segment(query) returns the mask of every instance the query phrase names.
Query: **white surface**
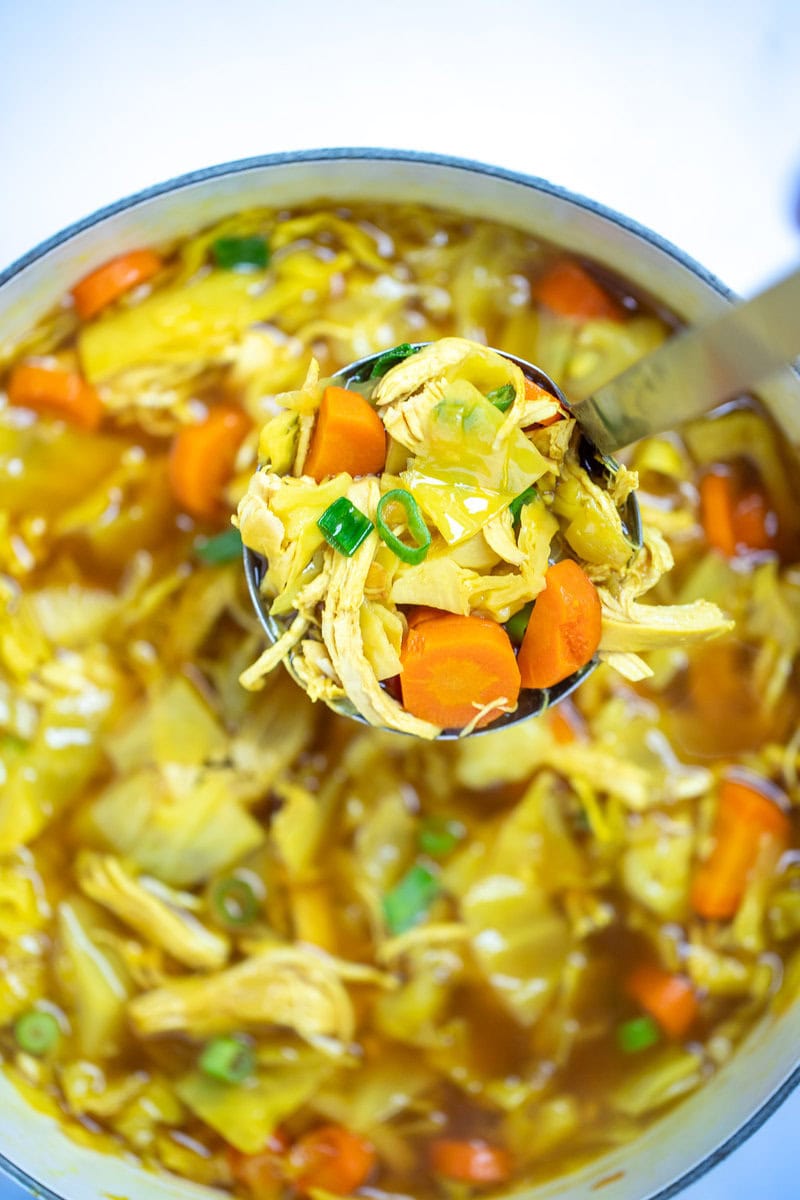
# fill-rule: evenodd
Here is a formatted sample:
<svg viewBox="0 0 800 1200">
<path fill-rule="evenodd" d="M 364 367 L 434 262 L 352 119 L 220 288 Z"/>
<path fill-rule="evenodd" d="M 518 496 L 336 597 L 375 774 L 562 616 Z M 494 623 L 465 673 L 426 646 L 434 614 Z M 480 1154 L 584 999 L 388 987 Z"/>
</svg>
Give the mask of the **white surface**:
<svg viewBox="0 0 800 1200">
<path fill-rule="evenodd" d="M 330 145 L 380 145 L 455 153 L 537 174 L 616 207 L 684 247 L 736 289 L 747 293 L 800 258 L 800 233 L 791 225 L 795 193 L 800 190 L 800 5 L 792 0 L 676 0 L 657 4 L 652 0 L 525 0 L 455 1 L 271 0 L 92 2 L 88 0 L 0 0 L 0 267 L 72 221 L 134 190 L 196 167 L 258 153 Z M 793 1136 L 800 1120 L 800 1096 L 793 1097 L 748 1143 L 685 1194 L 685 1200 L 796 1200 L 800 1155 Z M 21 1195 L 0 1180 L 0 1200 Z"/>
</svg>

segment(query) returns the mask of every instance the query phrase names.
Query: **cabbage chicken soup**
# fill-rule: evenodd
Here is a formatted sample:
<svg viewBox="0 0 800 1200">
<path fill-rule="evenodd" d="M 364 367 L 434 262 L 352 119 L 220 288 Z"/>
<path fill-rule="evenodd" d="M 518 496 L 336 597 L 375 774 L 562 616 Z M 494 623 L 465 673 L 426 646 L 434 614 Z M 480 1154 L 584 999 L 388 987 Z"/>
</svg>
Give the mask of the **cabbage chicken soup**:
<svg viewBox="0 0 800 1200">
<path fill-rule="evenodd" d="M 292 212 L 247 211 L 178 244 L 139 248 L 93 270 L 16 345 L 0 345 L 0 1047 L 5 1070 L 35 1108 L 57 1116 L 67 1136 L 250 1199 L 498 1194 L 557 1175 L 631 1138 L 723 1067 L 758 1016 L 796 993 L 799 974 L 800 506 L 778 436 L 755 403 L 745 399 L 681 432 L 638 443 L 625 463 L 635 473 L 653 561 L 666 568 L 642 606 L 716 604 L 736 627 L 711 642 L 678 644 L 639 612 L 648 637 L 604 661 L 569 702 L 517 727 L 445 745 L 357 726 L 309 700 L 284 671 L 251 672 L 264 646 L 243 585 L 240 534 L 229 524 L 259 458 L 259 430 L 283 411 L 275 396 L 302 388 L 313 357 L 324 376 L 369 352 L 451 336 L 494 345 L 538 364 L 576 399 L 670 336 L 672 322 L 616 280 L 512 229 L 416 206 L 331 208 L 319 204 Z"/>
</svg>

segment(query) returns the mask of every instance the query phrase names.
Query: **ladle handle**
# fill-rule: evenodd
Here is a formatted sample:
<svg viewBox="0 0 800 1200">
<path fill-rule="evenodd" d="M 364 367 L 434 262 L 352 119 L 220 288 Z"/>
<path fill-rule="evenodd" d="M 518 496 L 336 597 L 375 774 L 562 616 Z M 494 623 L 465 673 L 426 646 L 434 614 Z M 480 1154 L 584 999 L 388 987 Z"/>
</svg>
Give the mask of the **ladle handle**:
<svg viewBox="0 0 800 1200">
<path fill-rule="evenodd" d="M 596 391 L 592 397 L 571 406 L 588 437 L 607 455 L 643 437 L 671 429 L 756 385 L 800 355 L 800 271 L 796 271 L 749 300 L 741 302 L 709 322 L 686 330 Z"/>
</svg>

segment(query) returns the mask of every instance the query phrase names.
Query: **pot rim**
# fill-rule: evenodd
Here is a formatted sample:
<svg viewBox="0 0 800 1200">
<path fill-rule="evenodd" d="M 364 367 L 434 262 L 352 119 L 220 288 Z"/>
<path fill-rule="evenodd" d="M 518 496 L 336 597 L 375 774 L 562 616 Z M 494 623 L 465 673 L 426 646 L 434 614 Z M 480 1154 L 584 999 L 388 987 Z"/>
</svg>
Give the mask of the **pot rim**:
<svg viewBox="0 0 800 1200">
<path fill-rule="evenodd" d="M 653 246 L 693 273 L 725 299 L 734 300 L 737 295 L 702 264 L 668 240 L 645 226 L 608 206 L 534 175 L 488 164 L 478 160 L 432 152 L 373 147 L 339 147 L 277 152 L 238 159 L 187 172 L 150 186 L 96 210 L 45 239 L 0 272 L 0 289 L 28 267 L 77 235 L 104 220 L 152 199 L 181 190 L 192 185 L 257 169 L 299 163 L 342 161 L 377 161 L 419 163 L 428 166 L 454 168 L 520 185 L 572 203 L 611 222 Z M 671 1183 L 642 1200 L 670 1200 L 701 1178 L 739 1147 L 766 1122 L 800 1083 L 800 1066 L 799 1062 L 790 1074 L 738 1129 L 696 1164 Z M 5 1156 L 0 1148 L 0 1171 L 38 1200 L 67 1200 L 64 1196 L 36 1180 Z"/>
</svg>

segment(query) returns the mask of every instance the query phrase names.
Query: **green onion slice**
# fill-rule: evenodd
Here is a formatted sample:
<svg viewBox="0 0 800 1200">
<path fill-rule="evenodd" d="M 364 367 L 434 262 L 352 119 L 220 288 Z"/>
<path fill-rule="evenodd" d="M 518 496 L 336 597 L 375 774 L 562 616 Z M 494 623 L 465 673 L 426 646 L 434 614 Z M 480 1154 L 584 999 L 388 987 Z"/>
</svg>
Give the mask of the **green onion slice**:
<svg viewBox="0 0 800 1200">
<path fill-rule="evenodd" d="M 253 922 L 258 914 L 260 906 L 256 893 L 249 883 L 240 877 L 231 875 L 219 879 L 211 888 L 210 901 L 214 916 L 224 924 L 235 928 L 248 926 Z"/>
<path fill-rule="evenodd" d="M 659 1027 L 653 1018 L 649 1016 L 640 1016 L 629 1020 L 619 1025 L 616 1032 L 617 1042 L 621 1050 L 626 1053 L 637 1053 L 649 1048 L 659 1042 L 660 1034 Z"/>
<path fill-rule="evenodd" d="M 420 827 L 418 838 L 419 847 L 426 854 L 433 858 L 443 858 L 452 852 L 465 833 L 464 826 L 456 820 L 440 816 L 431 816 L 423 820 Z"/>
<path fill-rule="evenodd" d="M 529 622 L 531 613 L 533 609 L 533 602 L 529 602 L 505 623 L 505 629 L 511 641 L 516 645 L 521 645 Z"/>
<path fill-rule="evenodd" d="M 374 526 L 371 520 L 345 497 L 340 497 L 329 506 L 316 523 L 330 546 L 346 557 L 351 557 L 373 530 Z"/>
<path fill-rule="evenodd" d="M 398 558 L 409 564 L 415 565 L 420 563 L 425 559 L 431 544 L 431 535 L 415 499 L 407 489 L 396 488 L 389 491 L 383 495 L 378 503 L 376 517 L 379 536 Z M 388 528 L 384 515 L 386 507 L 396 503 L 404 510 L 408 532 L 415 542 L 409 546 Z"/>
<path fill-rule="evenodd" d="M 512 384 L 507 383 L 489 392 L 486 397 L 500 412 L 506 412 L 512 405 L 516 397 L 516 390 Z"/>
<path fill-rule="evenodd" d="M 212 253 L 217 266 L 227 271 L 242 267 L 261 269 L 266 267 L 270 257 L 268 244 L 263 237 L 255 235 L 243 237 L 222 237 L 215 240 L 212 245 Z"/>
<path fill-rule="evenodd" d="M 220 1036 L 208 1042 L 204 1048 L 198 1060 L 200 1069 L 211 1078 L 223 1083 L 234 1084 L 242 1082 L 252 1074 L 255 1066 L 255 1058 L 252 1050 L 241 1038 L 229 1036 Z"/>
<path fill-rule="evenodd" d="M 195 556 L 203 562 L 210 565 L 219 565 L 233 561 L 242 556 L 242 539 L 238 529 L 232 527 L 219 534 L 195 546 Z"/>
<path fill-rule="evenodd" d="M 374 363 L 368 379 L 377 379 L 386 374 L 391 367 L 418 352 L 419 348 L 407 343 L 403 343 L 387 351 L 379 356 Z"/>
<path fill-rule="evenodd" d="M 397 884 L 394 888 L 383 897 L 382 905 L 384 917 L 389 930 L 394 935 L 400 934 L 415 926 L 423 919 L 440 890 L 437 877 L 427 867 L 416 863 Z"/>
<path fill-rule="evenodd" d="M 13 1028 L 14 1037 L 21 1050 L 36 1057 L 42 1057 L 54 1048 L 60 1038 L 60 1029 L 57 1019 L 48 1012 L 34 1010 L 23 1014 L 16 1019 Z"/>
<path fill-rule="evenodd" d="M 520 520 L 520 516 L 522 508 L 533 500 L 538 497 L 538 491 L 536 486 L 531 486 L 514 498 L 509 505 L 509 510 L 511 513 L 515 526 Z"/>
</svg>

